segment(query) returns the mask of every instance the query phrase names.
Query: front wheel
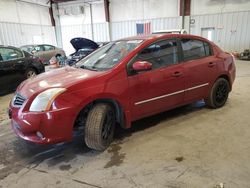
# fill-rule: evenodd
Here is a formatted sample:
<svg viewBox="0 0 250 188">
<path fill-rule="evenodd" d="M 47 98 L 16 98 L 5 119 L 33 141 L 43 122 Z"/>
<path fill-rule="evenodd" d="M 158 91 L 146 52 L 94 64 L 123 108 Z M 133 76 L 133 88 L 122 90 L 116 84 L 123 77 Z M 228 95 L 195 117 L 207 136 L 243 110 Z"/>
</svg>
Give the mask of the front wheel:
<svg viewBox="0 0 250 188">
<path fill-rule="evenodd" d="M 25 71 L 25 75 L 26 79 L 31 78 L 36 76 L 37 74 L 36 70 L 35 70 L 32 68 L 28 68 L 26 72 Z"/>
<path fill-rule="evenodd" d="M 96 150 L 100 150 L 100 151 L 104 150 L 109 146 L 113 139 L 114 132 L 115 126 L 115 112 L 113 108 L 110 105 L 106 104 L 96 104 L 89 112 L 86 122 L 85 127 L 85 142 L 88 147 Z"/>
<path fill-rule="evenodd" d="M 208 106 L 214 108 L 219 108 L 223 106 L 226 102 L 228 98 L 229 90 L 230 92 L 230 87 L 229 83 L 226 79 L 222 78 L 218 78 L 220 79 L 217 79 L 212 88 L 209 96 L 205 101 Z"/>
</svg>

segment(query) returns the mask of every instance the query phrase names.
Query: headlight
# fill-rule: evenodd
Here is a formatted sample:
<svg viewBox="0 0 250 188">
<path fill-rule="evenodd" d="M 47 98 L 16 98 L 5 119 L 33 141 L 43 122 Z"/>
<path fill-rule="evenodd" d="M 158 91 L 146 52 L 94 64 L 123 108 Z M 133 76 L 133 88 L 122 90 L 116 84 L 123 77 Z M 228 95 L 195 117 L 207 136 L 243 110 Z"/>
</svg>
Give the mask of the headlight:
<svg viewBox="0 0 250 188">
<path fill-rule="evenodd" d="M 38 95 L 36 97 L 33 101 L 29 109 L 29 111 L 40 112 L 49 110 L 55 98 L 66 90 L 65 88 L 53 88 L 46 90 Z"/>
</svg>

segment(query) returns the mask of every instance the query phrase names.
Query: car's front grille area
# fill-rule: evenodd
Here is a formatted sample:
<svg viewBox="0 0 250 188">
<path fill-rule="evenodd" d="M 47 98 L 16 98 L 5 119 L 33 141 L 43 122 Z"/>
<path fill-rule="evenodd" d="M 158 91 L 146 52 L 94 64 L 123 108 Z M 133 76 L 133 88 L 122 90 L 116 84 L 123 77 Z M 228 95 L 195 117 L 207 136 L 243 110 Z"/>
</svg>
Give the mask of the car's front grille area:
<svg viewBox="0 0 250 188">
<path fill-rule="evenodd" d="M 27 99 L 21 95 L 17 93 L 14 97 L 12 102 L 13 106 L 17 107 L 21 107 L 25 101 Z"/>
</svg>

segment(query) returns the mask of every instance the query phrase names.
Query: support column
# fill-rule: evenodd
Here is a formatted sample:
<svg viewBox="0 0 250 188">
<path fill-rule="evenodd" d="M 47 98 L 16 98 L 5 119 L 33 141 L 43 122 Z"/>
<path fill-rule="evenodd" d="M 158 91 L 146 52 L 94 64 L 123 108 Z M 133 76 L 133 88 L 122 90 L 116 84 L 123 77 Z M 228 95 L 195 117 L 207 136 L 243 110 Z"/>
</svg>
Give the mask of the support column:
<svg viewBox="0 0 250 188">
<path fill-rule="evenodd" d="M 89 3 L 90 11 L 91 27 L 91 31 L 92 37 L 93 42 L 95 40 L 94 37 L 94 33 L 93 22 L 93 18 L 92 5 L 93 4 Z"/>
<path fill-rule="evenodd" d="M 52 13 L 55 23 L 55 31 L 57 46 L 62 48 L 63 46 L 62 39 L 61 26 L 59 14 L 58 6 L 57 2 L 55 5 L 53 2 L 52 7 Z"/>
<path fill-rule="evenodd" d="M 108 29 L 107 27 L 108 31 L 108 37 L 109 41 L 112 41 L 112 29 L 110 19 L 110 14 L 109 7 L 110 3 L 109 0 L 104 0 L 105 17 L 105 19 L 108 25 Z"/>
</svg>

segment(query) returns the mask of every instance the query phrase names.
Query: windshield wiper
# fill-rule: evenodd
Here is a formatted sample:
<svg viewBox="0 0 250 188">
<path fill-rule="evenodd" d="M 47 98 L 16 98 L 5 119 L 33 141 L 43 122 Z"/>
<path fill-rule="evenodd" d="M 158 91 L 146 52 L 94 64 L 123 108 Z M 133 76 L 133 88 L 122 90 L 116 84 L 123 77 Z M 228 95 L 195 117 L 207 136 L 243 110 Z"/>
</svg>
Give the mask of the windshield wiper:
<svg viewBox="0 0 250 188">
<path fill-rule="evenodd" d="M 93 66 L 87 66 L 84 65 L 80 66 L 80 68 L 94 71 L 98 71 L 98 69 Z"/>
</svg>

